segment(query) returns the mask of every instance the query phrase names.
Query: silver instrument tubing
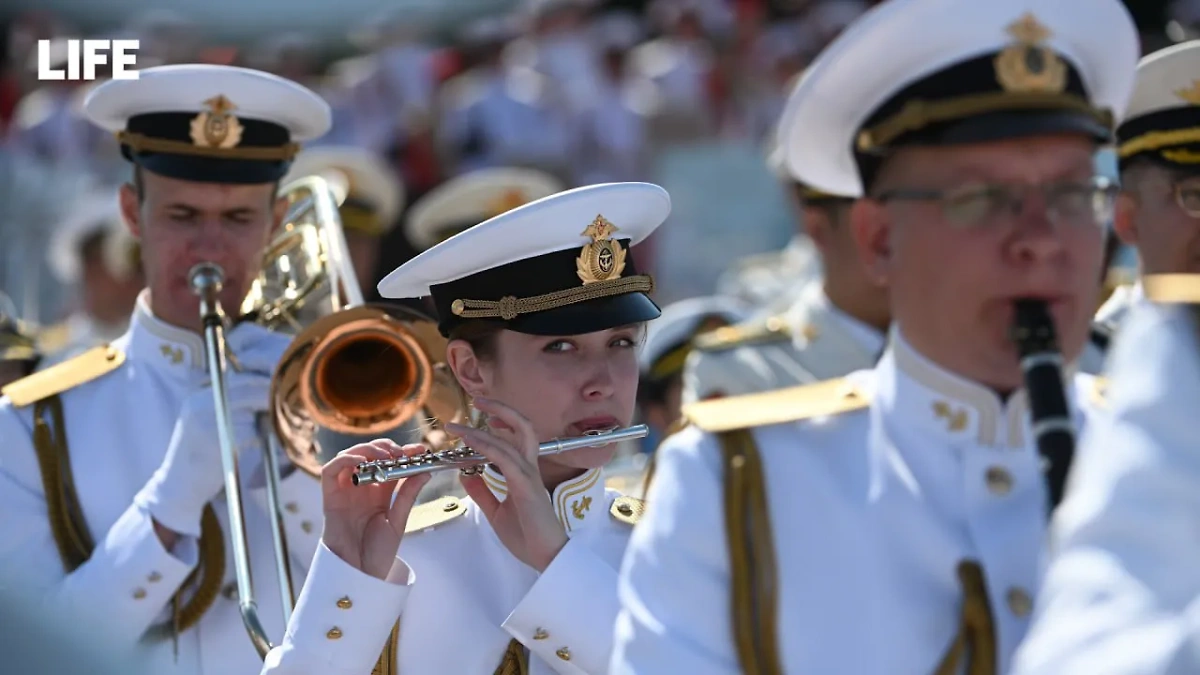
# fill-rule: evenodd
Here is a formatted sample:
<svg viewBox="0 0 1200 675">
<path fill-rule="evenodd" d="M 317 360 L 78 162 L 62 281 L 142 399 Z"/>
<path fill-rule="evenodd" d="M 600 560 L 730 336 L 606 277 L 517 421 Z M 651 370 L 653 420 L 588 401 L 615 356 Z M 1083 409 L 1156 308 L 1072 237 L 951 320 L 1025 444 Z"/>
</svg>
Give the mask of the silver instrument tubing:
<svg viewBox="0 0 1200 675">
<path fill-rule="evenodd" d="M 436 452 L 431 451 L 418 455 L 364 463 L 359 465 L 353 477 L 353 484 L 358 485 L 380 484 L 399 480 L 421 474 L 456 468 L 472 474 L 472 469 L 488 462 L 486 458 L 467 447 L 457 446 L 448 450 Z M 591 447 L 597 447 L 627 440 L 639 439 L 648 435 L 649 429 L 645 423 L 609 431 L 591 433 L 583 436 L 549 441 L 539 445 L 539 457 Z"/>
</svg>

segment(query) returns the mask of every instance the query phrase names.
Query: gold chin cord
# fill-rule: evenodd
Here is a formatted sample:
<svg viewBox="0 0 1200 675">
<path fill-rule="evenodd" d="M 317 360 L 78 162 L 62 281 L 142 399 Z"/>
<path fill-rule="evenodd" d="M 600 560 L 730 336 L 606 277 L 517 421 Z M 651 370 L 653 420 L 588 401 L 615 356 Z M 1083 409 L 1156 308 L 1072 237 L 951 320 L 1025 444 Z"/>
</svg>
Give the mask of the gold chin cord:
<svg viewBox="0 0 1200 675">
<path fill-rule="evenodd" d="M 409 425 L 415 438 L 440 449 L 446 442 L 431 420 L 463 421 L 467 413 L 466 399 L 444 363 L 445 341 L 429 318 L 400 316 L 365 305 L 348 253 L 337 209 L 347 190 L 335 177 L 309 176 L 285 185 L 280 194 L 289 204 L 287 216 L 265 253 L 262 269 L 240 309 L 241 319 L 293 337 L 273 373 L 267 414 L 258 419 L 273 549 L 285 624 L 290 618 L 294 600 L 279 488 L 281 472 L 277 458 L 284 453 L 295 467 L 317 478 L 322 466 L 340 450 L 321 443 L 321 431 L 376 437 Z M 228 353 L 225 334 L 229 321 L 219 301 L 225 274 L 217 264 L 203 263 L 189 271 L 190 282 L 199 299 L 207 362 L 214 398 L 240 612 L 255 648 L 263 658 L 273 646 L 261 623 L 252 584 L 237 453 L 225 380 L 228 367 L 238 368 L 237 355 Z"/>
</svg>

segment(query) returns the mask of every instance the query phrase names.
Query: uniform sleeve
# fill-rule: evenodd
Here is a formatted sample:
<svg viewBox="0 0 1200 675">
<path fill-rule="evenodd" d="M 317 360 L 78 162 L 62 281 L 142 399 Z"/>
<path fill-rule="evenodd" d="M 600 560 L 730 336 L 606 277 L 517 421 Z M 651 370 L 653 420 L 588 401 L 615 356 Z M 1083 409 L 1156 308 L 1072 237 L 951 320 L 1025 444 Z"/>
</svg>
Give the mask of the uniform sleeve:
<svg viewBox="0 0 1200 675">
<path fill-rule="evenodd" d="M 720 455 L 713 439 L 692 427 L 669 438 L 658 452 L 656 473 L 647 496 L 647 512 L 635 529 L 620 572 L 619 589 L 620 610 L 617 621 L 611 673 L 615 675 L 686 673 L 693 675 L 734 675 L 740 672 L 732 641 L 729 601 L 730 572 L 724 526 Z"/>
<path fill-rule="evenodd" d="M 558 673 L 575 675 L 606 673 L 612 650 L 612 629 L 618 609 L 616 596 L 617 572 L 582 541 L 571 540 L 548 566 L 504 623 L 502 627 Z"/>
<path fill-rule="evenodd" d="M 106 533 L 93 532 L 97 546 L 89 559 L 72 573 L 66 575 L 50 526 L 46 501 L 28 428 L 7 401 L 0 398 L 0 436 L 3 440 L 3 457 L 0 461 L 0 508 L 5 515 L 0 520 L 0 577 L 6 582 L 45 599 L 53 612 L 62 612 L 74 622 L 96 623 L 105 627 L 107 639 L 119 645 L 134 645 L 150 626 L 160 621 L 165 607 L 198 562 L 198 548 L 194 539 L 181 538 L 172 552 L 165 549 L 156 534 L 149 513 L 132 503 Z"/>
<path fill-rule="evenodd" d="M 1137 310 L 1116 342 L 1110 385 L 1112 418 L 1098 420 L 1084 436 L 1066 499 L 1059 509 L 1054 524 L 1056 551 L 1050 561 L 1030 634 L 1017 655 L 1015 672 L 1022 675 L 1072 673 L 1179 673 L 1200 671 L 1200 489 L 1200 453 L 1196 452 L 1195 402 L 1200 401 L 1200 356 L 1189 317 L 1149 307 Z"/>
<path fill-rule="evenodd" d="M 416 574 L 398 557 L 387 580 L 380 580 L 356 569 L 342 560 L 322 543 L 318 548 L 282 643 L 268 653 L 261 675 L 370 675 L 407 600 Z"/>
</svg>

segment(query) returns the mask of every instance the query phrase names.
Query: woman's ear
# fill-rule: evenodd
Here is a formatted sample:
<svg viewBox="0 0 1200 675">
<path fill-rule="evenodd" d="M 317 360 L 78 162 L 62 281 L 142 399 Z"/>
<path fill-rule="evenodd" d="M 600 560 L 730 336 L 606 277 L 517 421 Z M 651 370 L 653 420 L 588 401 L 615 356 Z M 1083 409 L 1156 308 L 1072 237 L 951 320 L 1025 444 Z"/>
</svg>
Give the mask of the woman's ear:
<svg viewBox="0 0 1200 675">
<path fill-rule="evenodd" d="M 474 351 L 473 347 L 465 340 L 457 339 L 449 342 L 446 349 L 446 357 L 447 363 L 463 390 L 470 396 L 486 396 L 488 389 L 489 374 L 485 365 Z"/>
</svg>

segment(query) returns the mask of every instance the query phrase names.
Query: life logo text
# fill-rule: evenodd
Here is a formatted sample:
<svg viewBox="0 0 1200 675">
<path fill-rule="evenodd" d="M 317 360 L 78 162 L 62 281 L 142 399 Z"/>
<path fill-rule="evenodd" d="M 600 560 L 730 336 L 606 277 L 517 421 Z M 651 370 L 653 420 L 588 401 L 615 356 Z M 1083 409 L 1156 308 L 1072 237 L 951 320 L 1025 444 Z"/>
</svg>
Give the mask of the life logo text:
<svg viewBox="0 0 1200 675">
<path fill-rule="evenodd" d="M 136 53 L 139 48 L 139 40 L 71 39 L 62 41 L 38 40 L 38 79 L 43 81 L 80 80 L 88 81 L 95 80 L 98 66 L 111 65 L 111 79 L 124 80 L 134 80 L 139 78 L 140 73 L 132 68 L 136 65 Z"/>
</svg>

